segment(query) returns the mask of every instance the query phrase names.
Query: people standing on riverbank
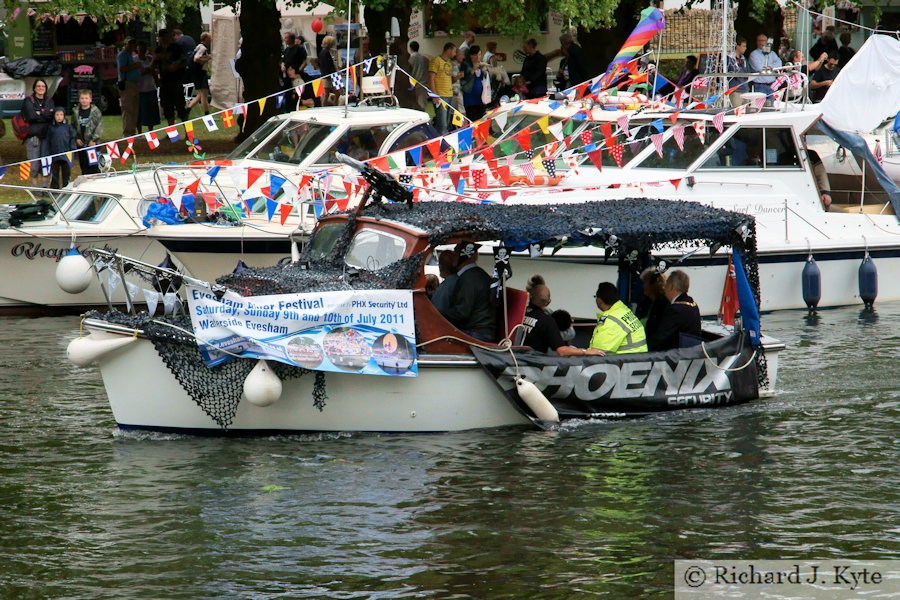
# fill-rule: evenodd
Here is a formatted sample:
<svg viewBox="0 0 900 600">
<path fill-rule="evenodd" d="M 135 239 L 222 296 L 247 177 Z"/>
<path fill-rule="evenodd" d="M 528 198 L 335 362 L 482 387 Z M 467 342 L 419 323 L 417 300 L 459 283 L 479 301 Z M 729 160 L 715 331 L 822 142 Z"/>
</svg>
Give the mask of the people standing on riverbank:
<svg viewBox="0 0 900 600">
<path fill-rule="evenodd" d="M 54 110 L 53 100 L 49 97 L 47 82 L 43 79 L 37 79 L 32 86 L 32 94 L 23 101 L 22 113 L 29 126 L 28 135 L 24 141 L 27 159 L 31 161 L 30 169 L 31 184 L 35 187 L 41 187 L 46 184 L 47 178 L 42 176 L 40 162 L 42 141 L 46 136 L 49 125 L 53 118 Z"/>
<path fill-rule="evenodd" d="M 66 121 L 66 112 L 64 106 L 56 106 L 54 112 L 53 122 L 49 125 L 47 134 L 42 144 L 42 154 L 50 163 L 50 188 L 59 189 L 68 185 L 71 172 L 71 153 L 76 150 L 76 134 L 74 130 Z"/>
<path fill-rule="evenodd" d="M 77 106 L 73 107 L 71 118 L 71 123 L 76 135 L 76 147 L 80 149 L 87 148 L 98 145 L 103 134 L 103 127 L 102 114 L 99 108 L 93 104 L 93 95 L 91 89 L 82 89 L 79 93 L 79 101 Z M 98 161 L 94 160 L 92 165 L 87 151 L 82 151 L 77 153 L 82 174 L 95 174 L 100 172 Z M 157 107 L 157 123 L 159 122 Z"/>
</svg>

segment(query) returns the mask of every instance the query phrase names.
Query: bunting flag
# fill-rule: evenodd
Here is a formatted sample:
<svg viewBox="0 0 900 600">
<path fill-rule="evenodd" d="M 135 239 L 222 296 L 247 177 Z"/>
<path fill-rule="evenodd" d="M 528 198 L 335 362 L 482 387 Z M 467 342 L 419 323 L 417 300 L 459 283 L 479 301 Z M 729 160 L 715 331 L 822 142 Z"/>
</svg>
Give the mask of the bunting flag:
<svg viewBox="0 0 900 600">
<path fill-rule="evenodd" d="M 580 135 L 581 140 L 583 145 L 586 146 L 592 143 L 592 133 L 591 129 L 587 129 L 582 131 Z"/>
<path fill-rule="evenodd" d="M 515 139 L 523 150 L 527 152 L 531 149 L 531 134 L 528 128 L 522 130 L 515 134 Z"/>
<path fill-rule="evenodd" d="M 279 206 L 280 216 L 280 224 L 283 226 L 292 211 L 294 207 L 292 204 L 282 204 Z"/>
<path fill-rule="evenodd" d="M 611 123 L 606 122 L 601 124 L 601 131 L 603 135 L 606 148 L 609 148 L 615 144 L 615 139 L 612 134 L 612 127 Z"/>
<path fill-rule="evenodd" d="M 668 118 L 673 125 L 677 122 L 678 116 L 681 113 L 678 111 L 674 111 L 676 112 L 671 113 Z"/>
<path fill-rule="evenodd" d="M 99 161 L 98 153 L 96 147 L 88 148 L 86 152 L 88 164 L 92 166 L 97 165 Z"/>
<path fill-rule="evenodd" d="M 266 97 L 261 97 L 258 101 L 259 112 L 261 116 L 263 115 L 265 106 L 267 99 Z"/>
<path fill-rule="evenodd" d="M 701 121 L 697 121 L 693 123 L 693 127 L 697 136 L 700 140 L 701 144 L 705 144 L 706 133 L 705 128 L 705 122 Z"/>
<path fill-rule="evenodd" d="M 663 143 L 663 135 L 659 133 L 655 133 L 650 136 L 652 144 L 653 144 L 659 156 L 662 157 L 663 153 L 662 151 Z"/>
<path fill-rule="evenodd" d="M 172 177 L 171 175 L 167 175 L 167 191 L 168 195 L 172 195 L 177 186 L 178 182 L 176 178 Z"/>
<path fill-rule="evenodd" d="M 682 87 L 677 87 L 674 93 L 675 106 L 678 109 L 682 108 L 684 88 Z"/>
<path fill-rule="evenodd" d="M 623 44 L 621 48 L 607 68 L 608 74 L 618 65 L 626 65 L 651 41 L 655 34 L 665 28 L 665 17 L 662 11 L 654 7 L 649 7 L 640 12 L 641 17 L 635 28 Z"/>
<path fill-rule="evenodd" d="M 721 135 L 722 131 L 723 133 L 725 112 L 720 112 L 713 116 L 712 122 L 716 129 Z"/>
<path fill-rule="evenodd" d="M 542 165 L 547 172 L 549 177 L 554 178 L 556 177 L 556 165 L 555 160 L 551 159 L 546 159 L 542 161 Z"/>
<path fill-rule="evenodd" d="M 486 143 L 489 137 L 490 133 L 490 128 L 491 120 L 484 120 L 477 123 L 474 127 L 475 136 L 478 141 L 482 143 Z"/>
<path fill-rule="evenodd" d="M 184 188 L 184 192 L 189 192 L 196 197 L 198 193 L 200 182 L 201 184 L 200 178 L 197 178 L 190 184 Z"/>
<path fill-rule="evenodd" d="M 50 175 L 50 171 L 52 163 L 52 157 L 42 157 L 40 160 L 41 170 L 41 174 L 46 177 Z"/>
<path fill-rule="evenodd" d="M 534 183 L 535 177 L 534 169 L 533 165 L 530 161 L 528 162 L 523 162 L 520 166 L 523 172 L 530 183 Z"/>
<path fill-rule="evenodd" d="M 194 129 L 192 121 L 185 121 L 183 124 L 188 141 L 193 141 L 194 137 Z"/>
<path fill-rule="evenodd" d="M 120 157 L 120 152 L 116 142 L 114 141 L 106 144 L 107 153 L 111 159 Z"/>
<path fill-rule="evenodd" d="M 478 189 L 484 187 L 486 177 L 484 169 L 476 169 L 472 171 L 471 176 L 472 182 L 475 188 Z"/>
<path fill-rule="evenodd" d="M 671 179 L 670 182 L 674 187 L 677 190 L 682 179 L 680 178 L 676 178 L 678 179 Z"/>
<path fill-rule="evenodd" d="M 416 167 L 421 167 L 421 146 L 416 146 L 418 147 L 411 148 L 407 151 L 412 159 L 413 163 Z"/>
<path fill-rule="evenodd" d="M 426 147 L 434 160 L 438 159 L 440 155 L 441 139 L 437 138 L 426 143 Z"/>
<path fill-rule="evenodd" d="M 219 165 L 215 165 L 207 171 L 207 175 L 211 183 L 214 182 L 221 168 Z"/>
<path fill-rule="evenodd" d="M 256 183 L 258 182 L 265 172 L 265 170 L 261 168 L 255 167 L 248 167 L 247 172 L 247 183 L 246 187 L 249 189 Z"/>
<path fill-rule="evenodd" d="M 313 93 L 315 97 L 320 97 L 324 95 L 324 85 L 320 79 L 314 79 L 311 83 L 313 89 Z"/>
<path fill-rule="evenodd" d="M 454 111 L 452 119 L 452 124 L 455 126 L 460 127 L 464 124 L 463 115 L 458 111 Z"/>
<path fill-rule="evenodd" d="M 558 142 L 564 138 L 563 131 L 563 126 L 561 122 L 558 121 L 548 127 L 549 132 L 553 135 Z"/>
<path fill-rule="evenodd" d="M 677 126 L 673 128 L 673 136 L 680 151 L 684 151 L 684 134 L 685 126 Z"/>
<path fill-rule="evenodd" d="M 592 163 L 597 169 L 598 171 L 602 171 L 602 161 L 601 150 L 595 147 L 595 148 L 588 151 L 587 150 L 587 154 Z"/>
<path fill-rule="evenodd" d="M 617 119 L 617 123 L 622 131 L 626 137 L 630 137 L 629 122 L 629 117 L 627 113 L 622 115 Z"/>
<path fill-rule="evenodd" d="M 223 126 L 226 128 L 230 128 L 234 126 L 234 118 L 232 110 L 228 109 L 222 113 Z"/>
<path fill-rule="evenodd" d="M 27 161 L 19 164 L 19 173 L 20 179 L 24 181 L 29 179 L 31 175 L 31 162 Z"/>
<path fill-rule="evenodd" d="M 543 117 L 539 118 L 536 122 L 542 133 L 549 136 L 549 128 L 548 130 L 549 122 L 549 115 L 544 115 Z"/>
<path fill-rule="evenodd" d="M 8 171 L 8 167 L 3 166 L 1 167 L 0 168 L 0 179 L 1 179 L 5 176 Z"/>
<path fill-rule="evenodd" d="M 738 117 L 743 116 L 746 112 L 746 104 L 741 104 L 735 108 L 735 115 Z"/>
<path fill-rule="evenodd" d="M 764 106 L 766 101 L 766 96 L 761 96 L 763 97 L 756 98 L 754 101 L 754 105 L 757 110 L 761 110 L 763 106 Z"/>
<path fill-rule="evenodd" d="M 145 138 L 150 149 L 154 150 L 158 148 L 160 144 L 155 132 L 151 131 L 145 133 Z"/>
<path fill-rule="evenodd" d="M 209 132 L 213 132 L 218 130 L 218 127 L 213 115 L 205 115 L 202 119 L 206 127 Z"/>
<path fill-rule="evenodd" d="M 127 145 L 121 155 L 120 159 L 122 164 L 125 164 L 128 159 L 133 153 L 133 149 L 134 137 L 130 137 L 126 139 Z"/>
<path fill-rule="evenodd" d="M 180 138 L 177 127 L 175 126 L 171 126 L 164 129 L 166 133 L 170 142 L 179 142 Z"/>
<path fill-rule="evenodd" d="M 618 167 L 621 168 L 623 163 L 623 148 L 621 144 L 615 144 L 609 148 L 609 152 L 613 157 Z"/>
</svg>

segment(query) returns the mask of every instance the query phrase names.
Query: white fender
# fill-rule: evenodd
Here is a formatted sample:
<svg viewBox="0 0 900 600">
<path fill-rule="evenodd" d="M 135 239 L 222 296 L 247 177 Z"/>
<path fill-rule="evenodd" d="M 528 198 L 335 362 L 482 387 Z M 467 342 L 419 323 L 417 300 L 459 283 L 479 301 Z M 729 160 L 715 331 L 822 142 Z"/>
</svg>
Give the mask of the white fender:
<svg viewBox="0 0 900 600">
<path fill-rule="evenodd" d="M 68 345 L 66 353 L 69 360 L 78 367 L 86 367 L 113 350 L 123 347 L 135 341 L 135 337 L 131 336 L 102 334 L 93 331 L 90 335 L 76 338 Z"/>
<path fill-rule="evenodd" d="M 73 294 L 77 294 L 86 290 L 89 286 L 91 282 L 93 273 L 89 261 L 85 258 L 73 248 L 60 260 L 57 266 L 55 274 L 56 280 L 59 286 L 68 293 Z"/>
<path fill-rule="evenodd" d="M 516 381 L 517 390 L 520 397 L 539 420 L 550 422 L 559 422 L 559 416 L 557 411 L 538 388 L 531 382 L 520 376 Z"/>
<path fill-rule="evenodd" d="M 278 377 L 271 369 L 268 365 L 265 360 L 259 360 L 245 380 L 243 388 L 244 395 L 248 401 L 257 406 L 263 407 L 268 406 L 280 399 L 282 392 L 282 383 Z"/>
</svg>

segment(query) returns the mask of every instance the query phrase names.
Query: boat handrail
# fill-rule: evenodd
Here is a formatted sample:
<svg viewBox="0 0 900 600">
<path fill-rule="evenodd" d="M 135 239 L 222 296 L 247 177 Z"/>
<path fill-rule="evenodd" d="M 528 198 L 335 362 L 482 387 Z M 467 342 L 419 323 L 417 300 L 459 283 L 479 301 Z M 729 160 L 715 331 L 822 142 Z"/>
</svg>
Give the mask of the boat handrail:
<svg viewBox="0 0 900 600">
<path fill-rule="evenodd" d="M 13 185 L 0 183 L 0 190 L 13 190 L 27 192 L 32 201 L 37 202 L 42 199 L 49 199 L 56 209 L 57 213 L 65 223 L 67 227 L 72 228 L 72 222 L 67 218 L 58 201 L 57 195 L 61 196 L 64 195 L 70 196 L 84 194 L 102 198 L 112 199 L 129 219 L 135 227 L 135 231 L 144 230 L 143 226 L 136 221 L 131 214 L 122 204 L 120 195 L 91 191 L 93 190 L 73 188 L 51 189 L 38 187 Z M 34 192 L 38 192 L 42 198 L 35 197 Z"/>
</svg>

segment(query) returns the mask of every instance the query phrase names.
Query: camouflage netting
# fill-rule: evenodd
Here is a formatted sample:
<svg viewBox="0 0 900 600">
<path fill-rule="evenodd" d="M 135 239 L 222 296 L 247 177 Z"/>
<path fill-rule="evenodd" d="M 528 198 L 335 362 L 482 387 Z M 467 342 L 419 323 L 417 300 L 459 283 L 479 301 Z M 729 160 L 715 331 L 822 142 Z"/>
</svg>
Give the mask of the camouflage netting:
<svg viewBox="0 0 900 600">
<path fill-rule="evenodd" d="M 744 253 L 749 283 L 759 303 L 759 281 L 754 220 L 747 215 L 687 202 L 634 198 L 596 202 L 527 205 L 473 204 L 437 202 L 369 205 L 362 216 L 398 222 L 427 232 L 431 247 L 461 238 L 477 241 L 500 241 L 512 251 L 527 251 L 532 244 L 550 248 L 594 245 L 613 249 L 620 256 L 649 253 L 662 247 L 684 249 L 718 245 L 739 247 Z M 316 245 L 315 232 L 298 264 L 258 268 L 246 268 L 219 278 L 216 283 L 245 296 L 253 296 L 321 291 L 388 289 L 410 289 L 420 274 L 426 255 L 415 255 L 373 271 L 348 267 L 343 259 L 351 242 L 357 219 L 349 212 L 346 226 L 325 256 L 314 254 L 322 248 Z M 242 394 L 243 382 L 256 360 L 237 359 L 209 370 L 204 364 L 194 338 L 153 321 L 147 314 L 133 317 L 119 313 L 100 315 L 91 316 L 142 330 L 190 397 L 224 429 L 231 424 Z M 302 376 L 310 371 L 272 361 L 272 369 L 283 379 Z M 325 399 L 324 373 L 317 372 L 313 401 L 321 410 Z M 765 357 L 762 352 L 757 354 L 761 386 L 767 385 Z M 188 330 L 192 329 L 188 317 L 165 320 Z"/>
</svg>

